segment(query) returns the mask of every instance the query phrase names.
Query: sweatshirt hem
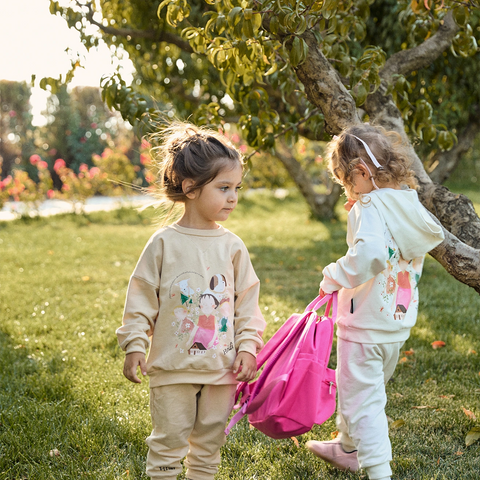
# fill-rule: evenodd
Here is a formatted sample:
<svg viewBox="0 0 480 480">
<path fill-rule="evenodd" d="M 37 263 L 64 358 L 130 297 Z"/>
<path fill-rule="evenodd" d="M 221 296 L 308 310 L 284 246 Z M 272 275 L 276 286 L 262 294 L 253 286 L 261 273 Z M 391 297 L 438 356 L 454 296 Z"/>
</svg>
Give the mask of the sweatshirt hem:
<svg viewBox="0 0 480 480">
<path fill-rule="evenodd" d="M 360 329 L 347 326 L 343 326 L 337 323 L 337 337 L 347 341 L 363 344 L 380 344 L 395 343 L 405 341 L 409 338 L 411 328 L 406 328 L 396 331 L 386 331 L 376 330 Z"/>
<path fill-rule="evenodd" d="M 217 370 L 213 371 L 209 370 L 195 370 L 171 371 L 161 370 L 148 373 L 150 380 L 150 388 L 161 386 L 176 384 L 224 385 L 238 383 L 232 370 L 228 369 L 226 370 Z"/>
</svg>

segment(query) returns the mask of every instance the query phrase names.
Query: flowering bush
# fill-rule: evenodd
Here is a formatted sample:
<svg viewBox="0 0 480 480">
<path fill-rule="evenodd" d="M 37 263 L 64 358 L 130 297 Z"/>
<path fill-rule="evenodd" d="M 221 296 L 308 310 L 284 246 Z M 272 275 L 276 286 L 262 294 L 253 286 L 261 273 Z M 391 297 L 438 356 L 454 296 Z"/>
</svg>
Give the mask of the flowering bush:
<svg viewBox="0 0 480 480">
<path fill-rule="evenodd" d="M 47 195 L 51 198 L 53 194 L 53 182 L 49 171 L 47 162 L 43 161 L 37 154 L 30 157 L 30 163 L 37 167 L 39 182 L 37 183 L 32 180 L 26 171 L 16 169 L 2 181 L 0 181 L 0 208 L 3 208 L 4 202 L 11 198 L 15 201 L 24 202 L 27 215 L 33 210 L 37 215 L 40 205 Z M 0 165 L 0 174 L 1 172 L 1 163 Z"/>
<path fill-rule="evenodd" d="M 77 174 L 71 169 L 67 167 L 64 159 L 57 159 L 53 167 L 62 182 L 61 191 L 54 196 L 72 202 L 75 208 L 78 205 L 81 211 L 87 199 L 98 193 L 104 193 L 108 188 L 107 174 L 96 167 L 89 168 L 86 164 L 82 164 L 79 168 L 79 173 Z"/>
<path fill-rule="evenodd" d="M 92 156 L 93 161 L 98 170 L 101 171 L 107 181 L 100 186 L 99 193 L 106 195 L 112 195 L 117 196 L 124 195 L 126 190 L 131 188 L 137 176 L 135 169 L 127 156 L 119 151 L 115 151 L 107 147 L 102 154 Z"/>
</svg>

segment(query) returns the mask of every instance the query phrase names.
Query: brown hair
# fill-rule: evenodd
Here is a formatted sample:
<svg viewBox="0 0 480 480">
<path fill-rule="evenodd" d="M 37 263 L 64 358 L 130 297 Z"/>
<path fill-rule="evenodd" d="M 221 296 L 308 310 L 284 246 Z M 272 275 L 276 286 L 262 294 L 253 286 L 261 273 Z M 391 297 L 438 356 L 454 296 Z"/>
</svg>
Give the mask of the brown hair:
<svg viewBox="0 0 480 480">
<path fill-rule="evenodd" d="M 405 184 L 412 188 L 416 187 L 417 183 L 413 172 L 410 168 L 411 162 L 406 152 L 405 147 L 400 135 L 394 131 L 390 132 L 380 126 L 373 126 L 366 123 L 348 128 L 330 142 L 327 153 L 328 167 L 335 180 L 348 190 L 353 190 L 353 174 L 356 167 L 364 161 L 371 170 L 373 179 L 379 184 L 386 183 Z M 355 136 L 361 138 L 368 146 L 377 160 L 383 168 L 375 167 L 363 145 Z"/>
<path fill-rule="evenodd" d="M 158 168 L 158 174 L 161 196 L 173 202 L 185 202 L 186 196 L 181 185 L 185 179 L 192 179 L 196 183 L 189 191 L 199 190 L 213 180 L 221 170 L 227 167 L 234 168 L 237 164 L 243 167 L 244 163 L 241 153 L 222 135 L 215 131 L 179 121 L 171 122 L 161 133 L 152 136 L 153 142 L 161 144 L 153 149 L 155 164 Z"/>
</svg>

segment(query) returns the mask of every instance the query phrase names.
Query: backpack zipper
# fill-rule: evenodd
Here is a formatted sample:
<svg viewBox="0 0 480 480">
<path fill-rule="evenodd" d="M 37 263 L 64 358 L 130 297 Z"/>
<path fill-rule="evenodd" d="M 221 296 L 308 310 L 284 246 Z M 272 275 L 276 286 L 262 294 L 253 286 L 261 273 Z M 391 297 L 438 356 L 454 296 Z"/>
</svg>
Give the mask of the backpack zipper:
<svg viewBox="0 0 480 480">
<path fill-rule="evenodd" d="M 329 383 L 329 394 L 333 393 L 332 392 L 332 385 L 335 383 L 331 381 Z"/>
</svg>

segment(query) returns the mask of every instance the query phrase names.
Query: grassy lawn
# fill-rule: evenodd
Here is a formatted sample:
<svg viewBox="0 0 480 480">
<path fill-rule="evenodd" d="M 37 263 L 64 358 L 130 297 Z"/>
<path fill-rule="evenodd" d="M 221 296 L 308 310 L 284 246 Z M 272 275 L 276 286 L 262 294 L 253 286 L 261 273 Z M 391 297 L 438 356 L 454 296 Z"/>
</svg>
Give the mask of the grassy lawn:
<svg viewBox="0 0 480 480">
<path fill-rule="evenodd" d="M 0 225 L 0 312 L 0 480 L 121 479 L 144 479 L 146 448 L 144 441 L 150 430 L 147 381 L 134 386 L 122 376 L 123 353 L 118 347 L 114 330 L 120 325 L 127 282 L 144 244 L 156 228 L 151 213 L 138 214 L 128 210 L 84 216 L 61 216 L 27 222 L 19 221 Z M 478 422 L 466 415 L 465 409 L 480 417 L 480 299 L 474 291 L 454 280 L 433 260 L 428 257 L 420 287 L 421 302 L 418 323 L 404 349 L 415 353 L 403 356 L 388 387 L 387 413 L 393 421 L 404 420 L 403 426 L 390 429 L 394 455 L 392 466 L 395 479 L 478 479 L 480 470 L 480 441 L 466 448 L 465 436 Z M 299 311 L 316 295 L 322 267 L 345 253 L 345 215 L 340 212 L 340 221 L 323 223 L 310 220 L 304 203 L 294 195 L 280 201 L 265 193 L 243 199 L 226 226 L 245 240 L 262 283 L 261 306 L 268 324 L 266 335 L 267 340 L 292 312 Z M 252 429 L 244 418 L 230 433 L 217 479 L 270 479 L 274 480 L 366 478 L 336 471 L 311 455 L 303 446 L 308 439 L 330 439 L 335 427 L 334 418 L 297 439 L 299 446 L 291 439 L 275 441 Z M 430 344 L 437 339 L 446 342 L 445 348 L 434 350 Z"/>
</svg>

